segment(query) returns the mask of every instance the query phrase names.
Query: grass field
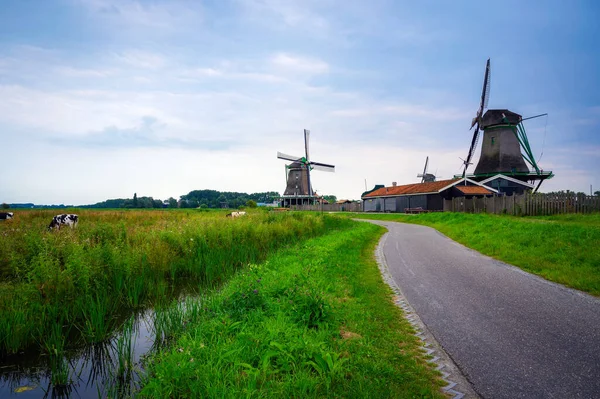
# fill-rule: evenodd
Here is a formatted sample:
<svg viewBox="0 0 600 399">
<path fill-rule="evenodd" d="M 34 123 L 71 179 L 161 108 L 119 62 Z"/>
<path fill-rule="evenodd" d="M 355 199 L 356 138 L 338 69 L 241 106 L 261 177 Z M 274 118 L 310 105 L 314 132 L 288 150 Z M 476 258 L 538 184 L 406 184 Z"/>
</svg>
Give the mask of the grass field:
<svg viewBox="0 0 600 399">
<path fill-rule="evenodd" d="M 80 219 L 78 228 L 50 232 L 46 229 L 56 211 L 15 211 L 15 218 L 0 224 L 0 353 L 13 353 L 28 348 L 40 349 L 49 354 L 60 354 L 66 346 L 86 342 L 99 342 L 107 339 L 122 314 L 158 301 L 172 298 L 172 293 L 183 285 L 211 287 L 220 285 L 245 265 L 262 261 L 276 249 L 323 233 L 340 222 L 339 219 L 298 213 L 287 215 L 259 211 L 237 219 L 225 218 L 225 212 L 173 211 L 103 211 L 77 210 Z"/>
<path fill-rule="evenodd" d="M 541 276 L 550 280 L 600 297 L 600 214 L 583 215 L 575 214 L 535 217 L 517 217 L 501 215 L 455 213 L 429 213 L 418 215 L 386 214 L 352 214 L 352 217 L 371 219 L 397 221 L 431 226 L 451 238 L 484 254 L 517 266 L 524 270 Z"/>
<path fill-rule="evenodd" d="M 217 293 L 199 300 L 170 307 L 165 318 L 184 321 L 172 327 L 174 339 L 169 349 L 154 355 L 146 366 L 149 374 L 141 392 L 141 397 L 220 397 L 277 398 L 286 397 L 427 398 L 445 397 L 440 392 L 441 381 L 426 360 L 408 322 L 401 317 L 401 312 L 391 301 L 391 290 L 383 283 L 373 256 L 375 246 L 384 229 L 374 225 L 347 221 L 323 236 L 279 252 L 263 263 L 252 265 L 238 274 Z"/>
<path fill-rule="evenodd" d="M 240 219 L 225 218 L 225 212 L 173 211 L 77 211 L 81 219 L 77 228 L 48 233 L 46 227 L 55 211 L 19 211 L 13 220 L 0 224 L 0 356 L 30 348 L 47 354 L 52 387 L 67 390 L 75 377 L 68 363 L 67 348 L 85 343 L 110 342 L 116 354 L 113 364 L 114 384 L 97 388 L 100 396 L 185 397 L 441 397 L 439 374 L 432 369 L 410 325 L 392 301 L 392 293 L 382 280 L 372 252 L 384 228 L 328 215 L 255 211 Z M 153 306 L 153 333 L 160 342 L 144 363 L 142 382 L 136 382 L 137 366 L 133 363 L 134 347 L 133 328 L 137 310 Z M 181 286 L 196 286 L 195 292 L 183 300 L 176 294 Z"/>
</svg>

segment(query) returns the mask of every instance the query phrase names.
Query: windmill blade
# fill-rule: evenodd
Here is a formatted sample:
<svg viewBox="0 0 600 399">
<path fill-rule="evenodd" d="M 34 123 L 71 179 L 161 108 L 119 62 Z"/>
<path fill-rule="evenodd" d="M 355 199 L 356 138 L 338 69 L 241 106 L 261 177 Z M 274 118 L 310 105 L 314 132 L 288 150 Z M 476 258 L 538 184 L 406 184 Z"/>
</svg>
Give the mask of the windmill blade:
<svg viewBox="0 0 600 399">
<path fill-rule="evenodd" d="M 422 184 L 425 180 L 425 179 L 427 172 L 428 161 L 428 157 L 427 155 L 423 173 L 419 175 L 416 176 L 422 178 L 421 182 Z"/>
<path fill-rule="evenodd" d="M 277 152 L 277 158 L 291 161 L 299 161 L 303 158 L 301 157 L 297 157 L 289 155 L 279 152 Z"/>
<path fill-rule="evenodd" d="M 471 159 L 473 155 L 473 151 L 475 146 L 476 146 L 479 136 L 480 129 L 479 128 L 479 124 L 478 121 L 475 125 L 475 128 L 470 148 L 466 160 L 464 160 L 464 168 L 462 177 L 464 178 L 466 174 L 466 170 L 471 162 Z"/>
<path fill-rule="evenodd" d="M 310 160 L 309 155 L 309 145 L 310 131 L 306 129 L 304 129 L 304 133 L 305 149 L 305 155 L 307 160 Z"/>
<path fill-rule="evenodd" d="M 484 79 L 484 83 L 482 91 L 481 103 L 480 108 L 482 112 L 484 108 L 487 108 L 489 98 L 490 90 L 491 72 L 491 68 L 490 59 L 488 58 L 486 65 L 486 69 Z"/>
<path fill-rule="evenodd" d="M 313 166 L 317 165 L 318 166 L 326 167 L 331 168 L 335 168 L 335 165 L 321 163 L 319 162 L 310 162 L 310 165 Z"/>
<path fill-rule="evenodd" d="M 489 100 L 491 76 L 491 70 L 490 59 L 488 59 L 486 64 L 486 68 L 484 76 L 484 80 L 483 84 L 481 97 L 480 101 L 480 105 L 477 112 L 476 116 L 472 120 L 471 128 L 473 128 L 476 123 L 480 122 L 484 109 L 487 108 L 488 100 Z"/>
<path fill-rule="evenodd" d="M 311 166 L 316 170 L 328 172 L 335 172 L 335 167 L 331 165 L 324 165 L 313 163 L 311 163 Z"/>
</svg>

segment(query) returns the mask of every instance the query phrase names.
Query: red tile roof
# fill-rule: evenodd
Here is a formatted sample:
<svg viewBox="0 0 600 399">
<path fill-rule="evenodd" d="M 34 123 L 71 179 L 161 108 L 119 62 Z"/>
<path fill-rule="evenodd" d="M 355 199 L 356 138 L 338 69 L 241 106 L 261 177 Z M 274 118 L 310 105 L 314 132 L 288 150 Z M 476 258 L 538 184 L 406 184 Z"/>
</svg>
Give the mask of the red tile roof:
<svg viewBox="0 0 600 399">
<path fill-rule="evenodd" d="M 451 179 L 449 180 L 442 180 L 433 182 L 417 183 L 393 187 L 383 187 L 368 194 L 363 198 L 373 197 L 390 196 L 394 196 L 412 194 L 417 194 L 437 192 L 441 189 L 461 179 Z"/>
<path fill-rule="evenodd" d="M 484 187 L 478 186 L 471 186 L 457 185 L 454 187 L 463 193 L 463 194 L 468 195 L 490 195 L 494 193 Z"/>
</svg>

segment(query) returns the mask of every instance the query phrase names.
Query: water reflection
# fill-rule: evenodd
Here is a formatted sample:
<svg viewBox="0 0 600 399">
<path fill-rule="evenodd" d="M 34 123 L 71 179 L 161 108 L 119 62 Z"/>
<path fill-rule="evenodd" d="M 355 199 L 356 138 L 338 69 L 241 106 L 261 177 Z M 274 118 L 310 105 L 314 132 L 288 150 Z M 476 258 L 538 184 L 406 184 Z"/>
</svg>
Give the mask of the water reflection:
<svg viewBox="0 0 600 399">
<path fill-rule="evenodd" d="M 163 336 L 154 329 L 155 310 L 150 309 L 134 315 L 127 319 L 111 339 L 102 343 L 89 345 L 81 348 L 69 350 L 61 360 L 64 364 L 70 383 L 63 385 L 52 385 L 52 370 L 56 373 L 57 364 L 46 355 L 21 353 L 0 359 L 0 398 L 74 398 L 119 397 L 128 396 L 138 389 L 143 370 L 142 362 L 145 355 L 161 344 Z"/>
</svg>

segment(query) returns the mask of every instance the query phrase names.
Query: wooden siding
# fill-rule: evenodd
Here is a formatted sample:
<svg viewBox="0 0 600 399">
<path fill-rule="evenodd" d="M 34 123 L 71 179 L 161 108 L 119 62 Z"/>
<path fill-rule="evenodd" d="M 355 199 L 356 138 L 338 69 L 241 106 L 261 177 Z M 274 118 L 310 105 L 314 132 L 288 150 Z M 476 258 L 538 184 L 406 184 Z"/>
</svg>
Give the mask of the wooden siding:
<svg viewBox="0 0 600 399">
<path fill-rule="evenodd" d="M 342 211 L 351 212 L 362 212 L 361 203 L 355 203 L 337 204 L 333 204 L 327 204 L 319 205 L 321 204 L 311 205 L 294 205 L 290 206 L 290 210 L 313 211 L 336 212 Z"/>
<path fill-rule="evenodd" d="M 449 200 L 444 200 L 444 211 L 476 213 L 482 212 L 487 213 L 519 215 L 548 215 L 566 213 L 585 213 L 600 212 L 600 196 L 595 196 L 577 195 L 573 193 L 559 195 L 538 193 L 535 194 L 529 193 L 524 194 L 504 195 L 498 195 L 480 198 L 472 198 L 468 199 L 463 197 L 454 198 Z"/>
<path fill-rule="evenodd" d="M 427 198 L 427 210 L 434 211 L 442 211 L 444 208 L 444 200 L 440 193 L 436 195 L 429 195 Z"/>
<path fill-rule="evenodd" d="M 363 200 L 363 211 L 368 212 L 377 212 L 381 211 L 381 198 L 372 198 L 368 199 Z"/>
<path fill-rule="evenodd" d="M 390 198 L 384 198 L 383 207 L 382 211 L 387 212 L 397 212 L 397 197 L 392 197 Z"/>
</svg>

